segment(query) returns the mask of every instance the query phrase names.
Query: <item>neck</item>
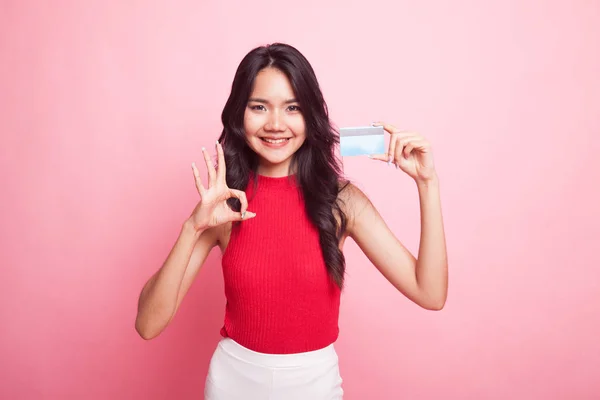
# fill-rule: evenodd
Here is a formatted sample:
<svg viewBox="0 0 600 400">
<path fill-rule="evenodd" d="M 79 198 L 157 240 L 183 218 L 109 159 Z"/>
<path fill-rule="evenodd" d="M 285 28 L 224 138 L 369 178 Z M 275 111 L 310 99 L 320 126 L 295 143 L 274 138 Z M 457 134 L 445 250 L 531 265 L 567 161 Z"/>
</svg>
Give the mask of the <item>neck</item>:
<svg viewBox="0 0 600 400">
<path fill-rule="evenodd" d="M 269 191 L 274 190 L 298 190 L 299 188 L 295 175 L 291 174 L 292 175 L 274 176 L 264 175 L 258 172 L 251 172 L 250 173 L 247 190 L 247 196 L 251 197 L 256 189 L 260 191 L 265 190 Z"/>
<path fill-rule="evenodd" d="M 276 178 L 280 177 L 284 177 L 295 174 L 295 171 L 292 171 L 290 161 L 285 163 L 277 164 L 265 164 L 261 163 L 258 167 L 257 174 L 262 176 Z"/>
</svg>

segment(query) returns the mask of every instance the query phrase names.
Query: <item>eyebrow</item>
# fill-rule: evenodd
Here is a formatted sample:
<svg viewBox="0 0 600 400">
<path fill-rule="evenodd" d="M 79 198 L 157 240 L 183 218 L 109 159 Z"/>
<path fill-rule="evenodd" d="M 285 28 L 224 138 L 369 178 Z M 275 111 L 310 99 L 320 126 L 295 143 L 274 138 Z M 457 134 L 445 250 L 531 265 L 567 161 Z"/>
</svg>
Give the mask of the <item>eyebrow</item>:
<svg viewBox="0 0 600 400">
<path fill-rule="evenodd" d="M 248 102 L 256 102 L 260 103 L 269 104 L 271 103 L 267 100 L 260 98 L 249 98 Z M 285 101 L 284 104 L 288 104 L 297 103 L 299 102 L 294 98 L 295 99 L 290 99 Z"/>
</svg>

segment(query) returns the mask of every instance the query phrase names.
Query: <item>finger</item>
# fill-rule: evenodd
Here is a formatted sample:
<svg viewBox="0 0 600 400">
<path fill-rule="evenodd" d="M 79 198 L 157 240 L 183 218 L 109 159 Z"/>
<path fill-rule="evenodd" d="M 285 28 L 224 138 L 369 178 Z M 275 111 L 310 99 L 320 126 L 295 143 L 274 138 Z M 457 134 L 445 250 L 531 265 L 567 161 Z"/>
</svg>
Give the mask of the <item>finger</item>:
<svg viewBox="0 0 600 400">
<path fill-rule="evenodd" d="M 235 213 L 234 211 L 230 211 L 233 213 L 233 221 L 242 221 L 250 219 L 256 217 L 256 214 L 250 211 L 246 211 L 243 217 L 241 213 Z"/>
<path fill-rule="evenodd" d="M 402 153 L 399 153 L 405 158 L 409 158 L 414 149 L 424 150 L 427 146 L 427 141 L 423 140 L 416 137 L 406 139 L 402 139 Z"/>
<path fill-rule="evenodd" d="M 396 155 L 401 156 L 404 149 L 407 144 L 412 141 L 419 140 L 419 138 L 413 134 L 411 133 L 400 133 L 394 136 L 397 136 L 397 142 Z"/>
<path fill-rule="evenodd" d="M 414 142 L 409 142 L 404 148 L 402 153 L 403 157 L 408 159 L 410 157 L 411 153 L 414 148 Z"/>
<path fill-rule="evenodd" d="M 217 155 L 217 180 L 224 183 L 226 180 L 226 167 L 225 163 L 224 152 L 221 144 L 217 141 L 216 143 Z"/>
<path fill-rule="evenodd" d="M 376 126 L 374 127 L 380 126 L 384 128 L 384 130 L 391 134 L 398 132 L 398 129 L 394 126 L 390 124 L 384 123 L 386 122 L 377 121 L 372 124 L 372 126 Z"/>
<path fill-rule="evenodd" d="M 202 197 L 205 191 L 205 188 L 203 187 L 199 172 L 194 162 L 193 161 L 192 165 L 192 169 L 197 190 L 201 197 Z"/>
<path fill-rule="evenodd" d="M 391 136 L 390 142 L 390 146 L 388 148 L 388 153 L 382 154 L 375 154 L 369 155 L 369 158 L 376 160 L 385 162 L 389 165 L 396 161 L 397 157 L 402 155 L 403 150 L 406 144 L 410 140 L 415 137 L 411 136 L 406 136 L 402 137 L 402 134 L 395 134 Z"/>
<path fill-rule="evenodd" d="M 402 156 L 404 147 L 407 141 L 415 138 L 414 133 L 398 131 L 391 135 L 389 151 L 389 156 L 388 163 L 389 167 L 394 162 L 398 168 L 397 161 L 397 157 Z"/>
<path fill-rule="evenodd" d="M 370 158 L 374 160 L 382 161 L 384 162 L 388 162 L 388 154 L 386 153 L 384 154 L 374 154 L 367 156 Z"/>
<path fill-rule="evenodd" d="M 391 164 L 395 159 L 396 150 L 398 139 L 398 135 L 394 134 L 390 136 L 390 142 L 388 150 L 388 165 L 392 165 Z"/>
<path fill-rule="evenodd" d="M 215 185 L 216 181 L 216 172 L 210 156 L 207 150 L 203 147 L 202 148 L 202 152 L 206 163 L 209 180 L 209 188 L 213 187 Z"/>
<path fill-rule="evenodd" d="M 241 205 L 240 210 L 240 215 L 241 219 L 244 219 L 247 215 L 248 202 L 247 199 L 245 192 L 238 190 L 234 189 L 230 189 L 231 195 L 239 200 Z"/>
<path fill-rule="evenodd" d="M 410 153 L 405 153 L 405 149 L 408 144 L 410 143 L 411 139 L 411 137 L 403 137 L 398 139 L 398 143 L 397 148 L 395 161 L 396 163 L 400 162 L 400 158 L 409 158 L 406 154 L 410 155 Z"/>
</svg>

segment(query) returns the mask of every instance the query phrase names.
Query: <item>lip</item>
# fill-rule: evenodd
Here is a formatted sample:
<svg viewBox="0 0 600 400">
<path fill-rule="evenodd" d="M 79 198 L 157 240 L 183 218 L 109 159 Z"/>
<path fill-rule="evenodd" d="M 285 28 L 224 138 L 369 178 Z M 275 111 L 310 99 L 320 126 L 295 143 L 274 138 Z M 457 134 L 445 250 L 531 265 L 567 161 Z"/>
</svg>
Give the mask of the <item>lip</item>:
<svg viewBox="0 0 600 400">
<path fill-rule="evenodd" d="M 261 141 L 261 144 L 266 147 L 277 149 L 277 148 L 281 148 L 287 145 L 292 138 L 293 137 L 276 137 L 262 136 L 264 137 L 260 137 Z M 280 143 L 270 143 L 262 139 L 276 140 L 287 139 Z"/>
</svg>

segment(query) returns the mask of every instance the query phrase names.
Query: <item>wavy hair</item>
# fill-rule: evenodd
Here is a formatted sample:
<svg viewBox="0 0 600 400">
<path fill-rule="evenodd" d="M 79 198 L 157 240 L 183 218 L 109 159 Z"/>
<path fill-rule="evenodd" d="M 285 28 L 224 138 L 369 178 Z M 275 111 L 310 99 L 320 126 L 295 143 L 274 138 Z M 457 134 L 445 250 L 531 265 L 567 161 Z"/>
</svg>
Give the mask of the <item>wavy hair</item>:
<svg viewBox="0 0 600 400">
<path fill-rule="evenodd" d="M 336 157 L 336 147 L 339 143 L 339 134 L 330 122 L 328 109 L 313 69 L 307 59 L 295 48 L 287 44 L 276 43 L 255 48 L 244 57 L 238 67 L 232 85 L 231 92 L 222 112 L 223 130 L 219 139 L 223 147 L 227 167 L 226 180 L 230 188 L 245 190 L 248 184 L 251 172 L 257 176 L 258 157 L 247 143 L 244 128 L 244 115 L 256 76 L 262 70 L 269 67 L 276 68 L 285 74 L 289 80 L 302 111 L 306 129 L 306 140 L 293 156 L 292 165 L 296 173 L 296 180 L 302 193 L 308 217 L 318 230 L 321 250 L 330 277 L 339 287 L 343 288 L 345 269 L 345 258 L 339 247 L 340 240 L 347 227 L 347 218 L 340 206 L 339 193 L 348 183 L 342 176 L 341 168 Z M 229 199 L 229 205 L 235 210 L 239 210 L 240 204 L 238 199 Z"/>
</svg>

